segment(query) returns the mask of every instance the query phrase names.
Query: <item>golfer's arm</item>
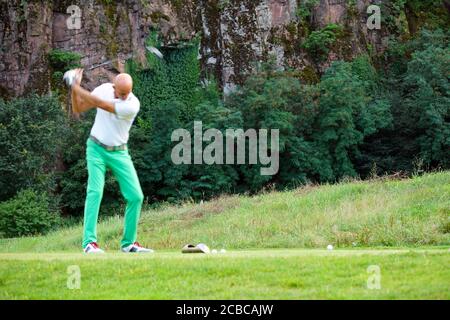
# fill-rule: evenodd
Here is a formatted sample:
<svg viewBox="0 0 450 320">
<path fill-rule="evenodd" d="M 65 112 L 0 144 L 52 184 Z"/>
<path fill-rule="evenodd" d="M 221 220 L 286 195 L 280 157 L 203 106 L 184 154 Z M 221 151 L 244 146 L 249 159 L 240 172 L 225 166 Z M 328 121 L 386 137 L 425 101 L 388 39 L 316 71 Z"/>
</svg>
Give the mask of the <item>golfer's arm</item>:
<svg viewBox="0 0 450 320">
<path fill-rule="evenodd" d="M 115 113 L 115 107 L 113 103 L 108 101 L 103 100 L 93 95 L 88 91 L 84 89 L 80 86 L 75 83 L 72 87 L 72 94 L 76 100 L 74 110 L 79 113 L 84 112 L 97 107 L 109 112 Z"/>
<path fill-rule="evenodd" d="M 71 94 L 72 110 L 75 113 L 80 113 L 78 104 L 78 100 L 79 100 L 77 95 L 75 91 L 72 90 Z"/>
</svg>

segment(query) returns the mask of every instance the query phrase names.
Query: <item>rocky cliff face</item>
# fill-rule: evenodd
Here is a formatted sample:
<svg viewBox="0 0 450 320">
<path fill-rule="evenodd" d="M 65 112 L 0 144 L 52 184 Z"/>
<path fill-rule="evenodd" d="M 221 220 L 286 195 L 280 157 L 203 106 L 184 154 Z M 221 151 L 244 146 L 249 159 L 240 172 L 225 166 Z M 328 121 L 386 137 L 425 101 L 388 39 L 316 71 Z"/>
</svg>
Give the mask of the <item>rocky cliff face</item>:
<svg viewBox="0 0 450 320">
<path fill-rule="evenodd" d="M 226 91 L 232 89 L 236 84 L 242 82 L 246 74 L 254 68 L 254 62 L 267 60 L 270 55 L 274 57 L 277 65 L 280 69 L 292 68 L 300 71 L 306 69 L 321 72 L 334 60 L 352 57 L 368 50 L 368 44 L 372 45 L 376 50 L 383 50 L 383 33 L 368 31 L 367 26 L 367 6 L 375 1 L 359 0 L 354 2 L 346 0 L 320 0 L 311 10 L 311 16 L 305 24 L 298 15 L 299 5 L 306 0 L 262 0 L 258 1 L 244 0 L 214 1 L 202 0 L 199 5 L 202 23 L 203 39 L 202 45 L 203 65 L 209 68 L 211 64 Z M 305 39 L 305 28 L 320 29 L 331 23 L 343 25 L 347 31 L 345 41 L 341 42 L 342 46 L 332 50 L 327 59 L 319 64 L 313 62 L 313 57 L 309 56 L 301 46 Z"/>
<path fill-rule="evenodd" d="M 144 43 L 151 30 L 157 30 L 164 45 L 172 45 L 191 39 L 197 34 L 201 35 L 201 46 L 199 54 L 204 72 L 214 73 L 225 92 L 242 82 L 247 74 L 255 69 L 255 62 L 267 60 L 272 54 L 279 69 L 291 68 L 299 73 L 320 74 L 333 60 L 350 58 L 371 48 L 376 51 L 383 50 L 386 34 L 379 30 L 369 31 L 366 26 L 368 5 L 378 1 L 362 0 L 320 0 L 311 10 L 311 15 L 306 22 L 299 17 L 298 8 L 305 0 L 145 0 L 112 1 L 108 0 L 84 1 L 12 1 L 0 0 L 0 95 L 5 96 L 17 96 L 33 90 L 43 93 L 51 90 L 51 77 L 47 54 L 54 47 L 76 52 L 82 55 L 81 64 L 87 67 L 134 53 L 137 59 L 144 59 Z M 345 30 L 344 35 L 321 62 L 317 62 L 302 46 L 306 36 L 305 28 L 317 31 L 331 23 L 341 24 Z M 114 65 L 108 65 L 85 73 L 90 88 L 107 79 L 114 73 Z M 78 5 L 82 11 L 81 30 L 68 30 L 66 22 L 69 16 L 66 9 L 72 4 Z"/>
</svg>

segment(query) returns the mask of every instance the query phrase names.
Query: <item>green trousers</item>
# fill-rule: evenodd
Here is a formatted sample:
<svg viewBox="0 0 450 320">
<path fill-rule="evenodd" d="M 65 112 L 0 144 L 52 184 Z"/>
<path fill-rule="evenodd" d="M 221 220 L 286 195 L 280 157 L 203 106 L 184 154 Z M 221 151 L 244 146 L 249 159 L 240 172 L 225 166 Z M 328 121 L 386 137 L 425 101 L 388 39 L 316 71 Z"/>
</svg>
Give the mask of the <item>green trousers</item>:
<svg viewBox="0 0 450 320">
<path fill-rule="evenodd" d="M 138 177 L 130 156 L 127 150 L 109 151 L 94 142 L 88 138 L 86 154 L 88 174 L 88 181 L 84 215 L 83 248 L 91 242 L 97 242 L 97 221 L 104 188 L 105 176 L 106 169 L 110 168 L 117 180 L 122 194 L 126 201 L 126 207 L 123 237 L 121 243 L 121 248 L 132 244 L 136 241 L 137 233 L 137 227 L 144 196 L 141 189 Z"/>
</svg>

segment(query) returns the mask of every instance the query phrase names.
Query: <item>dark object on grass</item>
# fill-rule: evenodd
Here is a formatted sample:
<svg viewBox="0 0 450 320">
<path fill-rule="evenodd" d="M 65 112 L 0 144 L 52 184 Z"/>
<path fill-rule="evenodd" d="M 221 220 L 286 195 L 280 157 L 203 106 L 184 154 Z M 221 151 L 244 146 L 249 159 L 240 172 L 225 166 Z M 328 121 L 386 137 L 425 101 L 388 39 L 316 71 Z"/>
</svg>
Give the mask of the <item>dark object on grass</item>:
<svg viewBox="0 0 450 320">
<path fill-rule="evenodd" d="M 206 254 L 210 253 L 210 250 L 205 244 L 201 243 L 197 245 L 189 244 L 185 245 L 182 249 L 182 253 L 206 253 Z"/>
</svg>

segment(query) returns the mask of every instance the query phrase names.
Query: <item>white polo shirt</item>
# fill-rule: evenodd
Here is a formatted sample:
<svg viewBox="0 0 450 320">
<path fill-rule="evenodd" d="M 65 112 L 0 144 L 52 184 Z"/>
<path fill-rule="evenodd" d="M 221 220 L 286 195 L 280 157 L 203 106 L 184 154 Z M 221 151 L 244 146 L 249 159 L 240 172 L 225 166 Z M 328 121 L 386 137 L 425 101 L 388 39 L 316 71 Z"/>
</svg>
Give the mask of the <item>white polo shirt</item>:
<svg viewBox="0 0 450 320">
<path fill-rule="evenodd" d="M 114 89 L 112 83 L 106 83 L 99 86 L 92 91 L 92 94 L 101 99 L 115 103 L 115 114 L 111 113 L 97 107 L 97 111 L 94 124 L 91 131 L 91 135 L 98 139 L 102 143 L 108 146 L 119 146 L 128 142 L 129 132 L 134 120 L 140 109 L 140 102 L 131 92 L 126 100 L 116 99 L 114 96 Z"/>
</svg>

